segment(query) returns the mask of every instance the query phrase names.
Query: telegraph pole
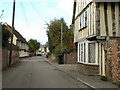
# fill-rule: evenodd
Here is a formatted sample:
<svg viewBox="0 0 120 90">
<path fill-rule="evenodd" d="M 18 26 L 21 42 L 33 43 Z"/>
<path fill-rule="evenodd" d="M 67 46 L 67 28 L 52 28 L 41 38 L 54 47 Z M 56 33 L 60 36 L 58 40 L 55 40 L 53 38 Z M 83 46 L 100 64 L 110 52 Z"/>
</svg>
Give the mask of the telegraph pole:
<svg viewBox="0 0 120 90">
<path fill-rule="evenodd" d="M 62 46 L 62 42 L 63 44 L 62 39 L 63 37 L 62 34 L 63 29 L 62 31 L 63 27 L 62 22 L 61 20 L 61 48 Z"/>
<path fill-rule="evenodd" d="M 2 12 L 0 16 L 0 20 L 2 18 L 4 11 L 3 9 Z"/>
<path fill-rule="evenodd" d="M 12 59 L 12 51 L 13 47 L 12 49 L 13 39 L 13 35 L 14 25 L 15 13 L 15 0 L 13 0 L 13 9 L 12 20 L 12 24 L 11 37 L 10 50 L 9 65 L 9 67 L 10 67 Z"/>
</svg>

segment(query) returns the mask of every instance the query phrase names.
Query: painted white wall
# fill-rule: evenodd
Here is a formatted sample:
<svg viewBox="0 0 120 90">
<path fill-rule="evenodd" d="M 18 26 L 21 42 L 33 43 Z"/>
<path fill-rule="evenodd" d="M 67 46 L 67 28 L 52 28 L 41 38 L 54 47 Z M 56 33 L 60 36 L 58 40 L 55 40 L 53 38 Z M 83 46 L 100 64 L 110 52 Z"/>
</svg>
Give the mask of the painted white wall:
<svg viewBox="0 0 120 90">
<path fill-rule="evenodd" d="M 17 42 L 17 38 L 14 34 L 13 36 L 13 44 L 16 45 L 17 44 L 16 40 Z"/>
<path fill-rule="evenodd" d="M 20 58 L 21 57 L 25 57 L 29 56 L 29 51 L 28 53 L 29 46 L 25 43 L 20 42 L 20 49 L 25 49 L 26 51 L 23 50 L 19 51 Z"/>
<path fill-rule="evenodd" d="M 29 56 L 29 52 L 24 52 L 26 51 L 23 50 L 19 51 L 19 57 L 28 57 Z"/>
</svg>

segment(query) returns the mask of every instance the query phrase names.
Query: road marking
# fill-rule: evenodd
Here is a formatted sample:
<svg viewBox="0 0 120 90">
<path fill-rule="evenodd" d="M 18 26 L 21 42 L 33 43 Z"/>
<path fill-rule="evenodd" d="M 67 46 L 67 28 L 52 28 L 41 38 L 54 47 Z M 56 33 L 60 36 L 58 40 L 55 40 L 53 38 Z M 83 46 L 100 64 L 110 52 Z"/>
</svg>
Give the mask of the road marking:
<svg viewBox="0 0 120 90">
<path fill-rule="evenodd" d="M 81 82 L 90 87 L 95 89 L 95 87 L 91 85 L 90 84 L 85 82 L 82 80 L 78 78 L 76 78 L 77 80 Z"/>
</svg>

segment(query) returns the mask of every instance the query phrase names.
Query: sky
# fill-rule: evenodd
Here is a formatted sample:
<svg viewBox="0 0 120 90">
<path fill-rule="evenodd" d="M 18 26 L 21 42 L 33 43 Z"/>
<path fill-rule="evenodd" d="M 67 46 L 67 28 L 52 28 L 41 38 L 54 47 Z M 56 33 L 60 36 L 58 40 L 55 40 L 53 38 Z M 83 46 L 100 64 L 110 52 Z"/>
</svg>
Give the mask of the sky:
<svg viewBox="0 0 120 90">
<path fill-rule="evenodd" d="M 45 44 L 48 40 L 46 32 L 47 28 L 46 23 L 48 23 L 55 18 L 57 19 L 61 19 L 59 18 L 63 17 L 68 26 L 70 25 L 72 21 L 73 5 L 73 0 L 16 0 L 15 20 L 15 22 L 14 27 L 27 41 L 32 38 L 33 39 L 37 39 L 41 44 Z M 4 10 L 3 15 L 0 19 L 0 22 L 5 22 L 12 26 L 12 16 L 13 0 L 0 0 L 0 14 L 1 16 L 2 10 Z"/>
</svg>

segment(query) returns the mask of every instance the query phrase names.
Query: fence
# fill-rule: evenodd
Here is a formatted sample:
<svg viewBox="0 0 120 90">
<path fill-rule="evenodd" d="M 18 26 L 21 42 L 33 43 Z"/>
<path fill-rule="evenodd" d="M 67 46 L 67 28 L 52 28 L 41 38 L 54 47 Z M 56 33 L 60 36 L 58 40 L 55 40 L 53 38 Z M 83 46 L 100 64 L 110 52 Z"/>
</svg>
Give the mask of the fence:
<svg viewBox="0 0 120 90">
<path fill-rule="evenodd" d="M 66 54 L 68 53 L 64 54 L 64 64 L 77 64 L 77 53 L 75 52 L 71 52 L 70 54 Z"/>
</svg>

